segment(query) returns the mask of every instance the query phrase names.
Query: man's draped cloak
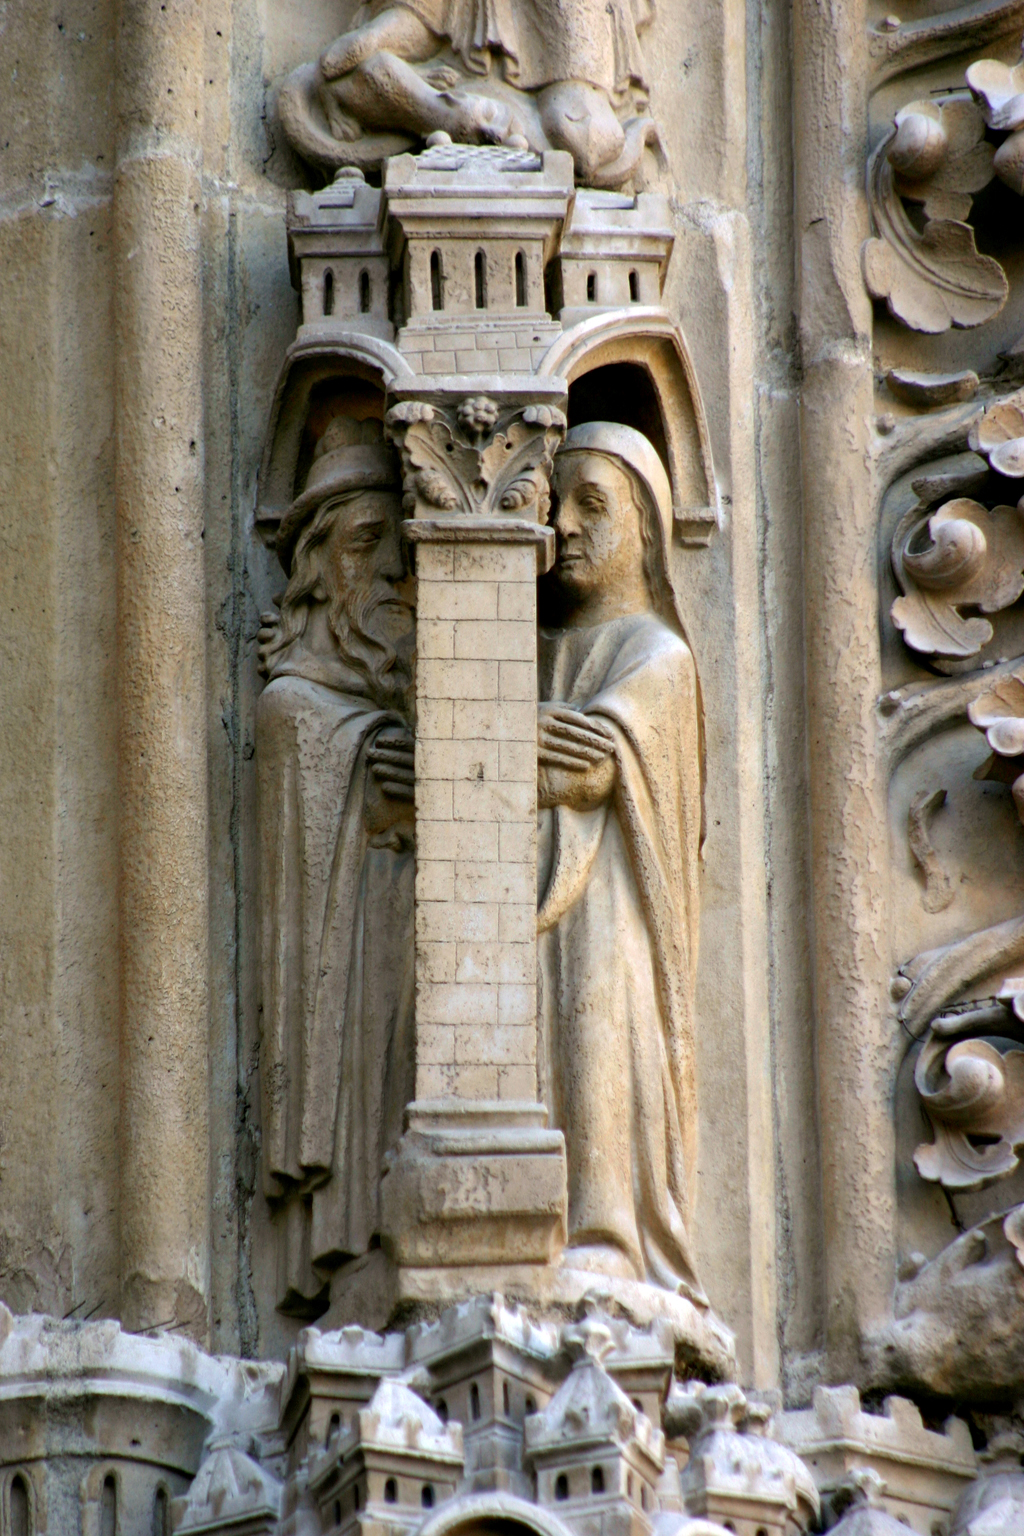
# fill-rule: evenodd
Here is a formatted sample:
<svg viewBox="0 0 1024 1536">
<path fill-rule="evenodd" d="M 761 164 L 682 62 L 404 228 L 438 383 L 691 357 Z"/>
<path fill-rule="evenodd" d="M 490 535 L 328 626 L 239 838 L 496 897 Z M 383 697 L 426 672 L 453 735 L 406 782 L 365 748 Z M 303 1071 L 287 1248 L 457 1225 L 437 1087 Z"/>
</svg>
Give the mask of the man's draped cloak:
<svg viewBox="0 0 1024 1536">
<path fill-rule="evenodd" d="M 413 1094 L 413 856 L 409 834 L 368 835 L 363 821 L 369 746 L 383 727 L 401 722 L 398 715 L 374 708 L 357 673 L 304 651 L 298 641 L 280 662 L 257 704 L 256 729 L 261 949 L 262 1075 L 265 1188 L 270 1199 L 283 1202 L 278 1278 L 278 1304 L 301 1313 L 321 1291 L 332 1267 L 367 1250 L 379 1229 L 379 1188 L 382 1159 L 401 1134 L 402 1111 Z"/>
<path fill-rule="evenodd" d="M 692 655 L 682 638 L 651 612 L 585 628 L 540 633 L 541 699 L 559 701 L 606 721 L 615 736 L 616 782 L 608 801 L 584 813 L 560 806 L 539 813 L 539 955 L 543 1060 L 553 1118 L 567 1138 L 570 1245 L 617 1247 L 637 1276 L 705 1302 L 692 1260 L 686 1224 L 693 1207 L 696 1143 L 693 998 L 698 932 L 698 865 L 701 828 L 701 778 L 697 681 Z"/>
</svg>

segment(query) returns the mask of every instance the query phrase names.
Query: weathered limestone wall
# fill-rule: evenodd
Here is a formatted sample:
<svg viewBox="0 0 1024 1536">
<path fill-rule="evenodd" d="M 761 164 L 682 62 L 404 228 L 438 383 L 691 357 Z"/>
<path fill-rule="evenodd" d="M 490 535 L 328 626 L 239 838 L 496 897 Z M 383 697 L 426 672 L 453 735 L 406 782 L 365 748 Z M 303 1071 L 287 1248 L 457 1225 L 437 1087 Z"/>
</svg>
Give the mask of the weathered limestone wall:
<svg viewBox="0 0 1024 1536">
<path fill-rule="evenodd" d="M 85 4 L 54 14 L 29 9 L 7 18 L 3 33 L 4 114 L 0 377 L 4 404 L 3 505 L 3 870 L 2 1005 L 5 1065 L 0 1093 L 3 1230 L 0 1288 L 11 1306 L 65 1313 L 77 1304 L 110 1312 L 118 1306 L 117 802 L 113 406 L 114 347 L 111 192 L 114 166 L 112 6 Z"/>
</svg>

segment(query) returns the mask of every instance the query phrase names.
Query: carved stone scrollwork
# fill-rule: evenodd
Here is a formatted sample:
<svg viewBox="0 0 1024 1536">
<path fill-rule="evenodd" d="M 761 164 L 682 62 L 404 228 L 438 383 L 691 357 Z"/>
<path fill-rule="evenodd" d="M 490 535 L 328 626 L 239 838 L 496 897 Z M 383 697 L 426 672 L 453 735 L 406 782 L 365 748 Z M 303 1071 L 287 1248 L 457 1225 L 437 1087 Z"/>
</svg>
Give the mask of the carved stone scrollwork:
<svg viewBox="0 0 1024 1536">
<path fill-rule="evenodd" d="M 1019 395 L 994 403 L 987 408 L 982 417 L 971 429 L 969 440 L 972 448 L 986 457 L 992 469 L 1008 478 L 1024 478 L 1024 396 Z"/>
<path fill-rule="evenodd" d="M 893 570 L 904 595 L 892 604 L 891 616 L 909 646 L 920 653 L 962 658 L 976 654 L 993 638 L 992 624 L 976 614 L 965 617 L 962 608 L 978 608 L 982 614 L 998 612 L 1014 603 L 1024 591 L 1024 515 L 1019 507 L 998 506 L 991 511 L 975 500 L 960 496 L 928 514 L 918 504 L 899 522 L 892 544 Z"/>
<path fill-rule="evenodd" d="M 994 59 L 983 59 L 970 66 L 966 73 L 967 82 L 982 111 L 987 127 L 994 131 L 1010 131 L 993 155 L 994 173 L 1018 194 L 1024 193 L 1024 80 L 1024 62 L 1010 67 Z"/>
<path fill-rule="evenodd" d="M 980 325 L 999 313 L 1006 301 L 1009 286 L 1002 268 L 995 259 L 977 252 L 973 228 L 965 221 L 974 195 L 990 182 L 993 176 L 993 147 L 984 140 L 985 123 L 982 111 L 966 94 L 948 97 L 944 102 L 914 101 L 896 114 L 894 130 L 873 155 L 868 168 L 869 201 L 878 237 L 865 242 L 863 256 L 865 283 L 873 297 L 886 300 L 890 313 L 915 330 L 931 333 Z M 922 204 L 925 223 L 919 232 L 903 202 Z"/>
<path fill-rule="evenodd" d="M 548 479 L 553 457 L 567 425 L 563 411 L 548 405 L 531 405 L 509 412 L 484 395 L 465 399 L 454 409 L 411 400 L 398 403 L 387 414 L 387 427 L 401 454 L 405 492 L 403 504 L 408 516 L 435 516 L 439 513 L 481 516 L 508 516 L 544 523 L 550 505 Z"/>
<path fill-rule="evenodd" d="M 968 707 L 968 716 L 972 724 L 984 732 L 993 754 L 974 774 L 977 779 L 990 779 L 1010 784 L 1019 815 L 1024 822 L 1024 667 L 994 681 L 992 687 L 974 699 Z"/>
<path fill-rule="evenodd" d="M 951 1009 L 934 1020 L 915 1068 L 915 1082 L 934 1134 L 934 1143 L 918 1146 L 913 1159 L 921 1177 L 951 1190 L 977 1190 L 1011 1173 L 1018 1167 L 1018 1150 L 1024 1143 L 1024 1050 L 1001 1051 L 986 1037 L 1024 1037 L 1020 1021 L 999 997 Z"/>
</svg>

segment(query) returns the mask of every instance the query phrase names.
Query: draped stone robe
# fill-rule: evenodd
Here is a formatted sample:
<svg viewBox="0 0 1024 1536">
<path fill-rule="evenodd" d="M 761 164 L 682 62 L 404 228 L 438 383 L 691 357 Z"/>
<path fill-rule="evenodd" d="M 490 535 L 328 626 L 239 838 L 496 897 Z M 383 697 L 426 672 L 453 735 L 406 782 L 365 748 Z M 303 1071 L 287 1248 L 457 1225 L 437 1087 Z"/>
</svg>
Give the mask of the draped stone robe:
<svg viewBox="0 0 1024 1536">
<path fill-rule="evenodd" d="M 701 780 L 696 672 L 686 643 L 654 613 L 643 613 L 587 628 L 540 633 L 540 696 L 600 717 L 615 734 L 616 782 L 607 801 L 584 813 L 560 806 L 539 813 L 539 956 L 542 1033 L 548 1101 L 567 1143 L 570 1245 L 601 1245 L 617 1248 L 638 1277 L 705 1302 L 693 1265 L 686 1225 L 694 1190 L 696 1142 L 693 1001 L 698 931 L 698 866 L 701 819 Z"/>
<path fill-rule="evenodd" d="M 400 723 L 400 716 L 373 707 L 358 673 L 305 651 L 299 641 L 285 653 L 258 702 L 256 722 L 261 950 L 263 1140 L 266 1193 L 281 1204 L 277 1302 L 285 1310 L 313 1316 L 330 1270 L 370 1247 L 378 1229 L 381 1162 L 401 1133 L 402 1113 L 414 1090 L 413 857 L 410 834 L 400 829 L 369 837 L 363 824 L 369 747 L 383 726 Z"/>
<path fill-rule="evenodd" d="M 521 90 L 532 91 L 560 81 L 579 80 L 606 91 L 614 103 L 622 99 L 631 86 L 645 88 L 645 69 L 638 35 L 654 16 L 651 0 L 402 0 L 433 32 L 449 40 L 453 52 L 473 74 L 488 74 L 494 54 L 501 60 L 505 79 Z M 393 4 L 395 0 L 373 0 L 369 14 L 374 15 Z"/>
</svg>

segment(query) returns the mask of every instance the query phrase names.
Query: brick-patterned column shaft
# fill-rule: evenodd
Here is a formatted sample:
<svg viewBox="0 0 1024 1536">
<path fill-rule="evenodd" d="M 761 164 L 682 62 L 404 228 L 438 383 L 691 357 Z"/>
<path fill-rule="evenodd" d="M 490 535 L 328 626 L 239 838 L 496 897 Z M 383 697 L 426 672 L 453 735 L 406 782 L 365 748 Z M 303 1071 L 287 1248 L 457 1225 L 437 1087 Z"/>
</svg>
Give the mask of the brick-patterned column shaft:
<svg viewBox="0 0 1024 1536">
<path fill-rule="evenodd" d="M 416 774 L 417 869 L 416 878 L 416 1098 L 420 1101 L 444 1098 L 537 1101 L 536 978 L 536 618 L 537 528 L 521 542 L 486 541 L 477 527 L 472 542 L 436 541 L 417 527 L 418 584 Z"/>
</svg>

